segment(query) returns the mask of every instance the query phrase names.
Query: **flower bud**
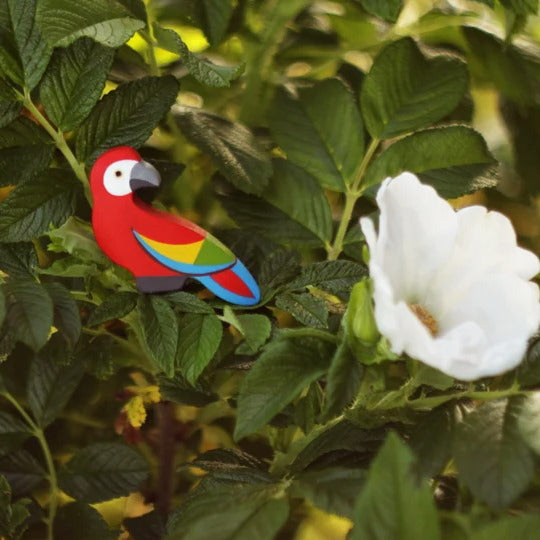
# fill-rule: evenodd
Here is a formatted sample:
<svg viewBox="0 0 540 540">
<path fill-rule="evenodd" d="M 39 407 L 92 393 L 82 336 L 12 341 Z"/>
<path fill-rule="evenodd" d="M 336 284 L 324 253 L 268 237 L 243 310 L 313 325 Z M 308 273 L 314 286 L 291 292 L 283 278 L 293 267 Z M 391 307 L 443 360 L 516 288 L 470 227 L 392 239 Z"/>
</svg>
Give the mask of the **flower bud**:
<svg viewBox="0 0 540 540">
<path fill-rule="evenodd" d="M 379 339 L 380 335 L 377 328 L 373 311 L 373 305 L 371 291 L 371 283 L 369 279 L 364 279 L 355 285 L 352 290 L 346 316 L 346 328 L 349 339 L 358 340 L 360 344 L 365 346 L 374 345 Z"/>
</svg>

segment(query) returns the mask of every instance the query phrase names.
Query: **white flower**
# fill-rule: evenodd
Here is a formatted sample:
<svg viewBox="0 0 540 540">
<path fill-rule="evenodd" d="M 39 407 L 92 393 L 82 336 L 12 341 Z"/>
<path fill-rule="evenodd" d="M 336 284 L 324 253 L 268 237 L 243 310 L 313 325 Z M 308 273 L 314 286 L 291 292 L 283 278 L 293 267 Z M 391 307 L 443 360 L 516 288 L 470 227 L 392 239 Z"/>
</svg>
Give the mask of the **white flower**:
<svg viewBox="0 0 540 540">
<path fill-rule="evenodd" d="M 533 253 L 517 246 L 515 233 L 509 220 L 501 214 L 478 206 L 467 207 L 456 212 L 432 187 L 422 184 L 412 173 L 404 173 L 393 179 L 386 179 L 378 191 L 377 202 L 380 209 L 379 233 L 377 237 L 373 222 L 366 217 L 360 220 L 370 251 L 370 274 L 374 283 L 375 318 L 380 331 L 390 342 L 392 351 L 398 354 L 405 353 L 458 379 L 469 380 L 499 374 L 515 367 L 523 357 L 528 339 L 537 329 L 540 322 L 539 288 L 530 281 L 540 270 L 540 262 Z"/>
</svg>

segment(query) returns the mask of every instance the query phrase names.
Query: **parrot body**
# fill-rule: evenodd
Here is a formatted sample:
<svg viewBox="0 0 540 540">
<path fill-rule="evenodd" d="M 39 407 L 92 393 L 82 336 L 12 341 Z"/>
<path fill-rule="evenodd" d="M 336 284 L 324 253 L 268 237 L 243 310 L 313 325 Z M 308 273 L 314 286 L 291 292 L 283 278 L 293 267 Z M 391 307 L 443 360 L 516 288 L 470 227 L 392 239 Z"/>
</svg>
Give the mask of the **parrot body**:
<svg viewBox="0 0 540 540">
<path fill-rule="evenodd" d="M 228 248 L 202 228 L 187 220 L 158 210 L 146 204 L 136 196 L 135 191 L 142 187 L 158 186 L 160 181 L 158 172 L 149 164 L 143 161 L 138 153 L 130 147 L 117 147 L 102 154 L 96 161 L 91 172 L 91 188 L 94 201 L 92 224 L 97 242 L 108 257 L 134 274 L 138 288 L 143 292 L 162 292 L 181 289 L 186 278 L 190 277 L 197 280 L 219 297 L 229 302 L 244 305 L 253 305 L 260 301 L 259 287 L 247 269 Z"/>
</svg>

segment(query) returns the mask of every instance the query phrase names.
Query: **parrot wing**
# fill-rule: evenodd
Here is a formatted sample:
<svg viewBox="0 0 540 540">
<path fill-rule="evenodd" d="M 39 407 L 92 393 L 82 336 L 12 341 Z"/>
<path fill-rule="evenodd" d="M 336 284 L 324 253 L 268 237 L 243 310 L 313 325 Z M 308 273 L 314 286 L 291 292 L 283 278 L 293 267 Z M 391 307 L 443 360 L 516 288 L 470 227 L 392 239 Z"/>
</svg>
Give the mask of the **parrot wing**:
<svg viewBox="0 0 540 540">
<path fill-rule="evenodd" d="M 236 256 L 225 246 L 215 238 L 207 233 L 205 237 L 197 241 L 189 243 L 171 243 L 158 241 L 148 237 L 133 229 L 134 236 L 146 252 L 163 265 L 173 270 L 190 275 L 206 275 L 221 271 L 233 266 L 236 261 Z"/>
</svg>

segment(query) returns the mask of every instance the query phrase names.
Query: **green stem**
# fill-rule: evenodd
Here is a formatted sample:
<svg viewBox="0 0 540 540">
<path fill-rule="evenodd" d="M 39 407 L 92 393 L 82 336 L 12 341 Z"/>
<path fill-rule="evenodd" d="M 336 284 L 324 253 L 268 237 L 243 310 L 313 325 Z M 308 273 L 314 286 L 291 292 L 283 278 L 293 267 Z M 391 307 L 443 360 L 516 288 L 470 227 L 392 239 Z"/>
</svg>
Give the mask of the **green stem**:
<svg viewBox="0 0 540 540">
<path fill-rule="evenodd" d="M 355 173 L 351 186 L 347 188 L 344 208 L 333 245 L 328 250 L 327 260 L 336 260 L 342 252 L 343 248 L 344 239 L 350 223 L 354 209 L 356 203 L 362 194 L 362 190 L 361 186 L 366 171 L 378 147 L 380 140 L 375 137 L 369 145 L 364 156 Z"/>
<path fill-rule="evenodd" d="M 141 349 L 130 342 L 129 341 L 104 330 L 94 330 L 87 328 L 83 328 L 82 331 L 86 334 L 96 336 L 106 336 L 111 338 L 116 344 L 127 352 L 133 355 L 138 358 L 143 357 L 146 361 L 146 356 L 144 356 Z"/>
<path fill-rule="evenodd" d="M 48 475 L 50 497 L 48 507 L 48 515 L 44 520 L 47 526 L 47 540 L 54 540 L 53 526 L 58 506 L 58 497 L 59 491 L 57 474 L 51 451 L 46 439 L 43 429 L 39 427 L 11 394 L 3 391 L 2 395 L 11 403 L 28 425 L 31 430 L 32 434 L 36 437 L 38 441 L 45 459 Z"/>
<path fill-rule="evenodd" d="M 82 183 L 88 201 L 91 202 L 91 196 L 89 186 L 89 181 L 85 169 L 84 163 L 79 162 L 73 153 L 66 141 L 63 132 L 54 128 L 53 126 L 32 101 L 29 91 L 25 90 L 24 95 L 21 95 L 23 105 L 52 138 L 57 148 L 63 155 L 69 164 L 76 176 Z"/>
</svg>

